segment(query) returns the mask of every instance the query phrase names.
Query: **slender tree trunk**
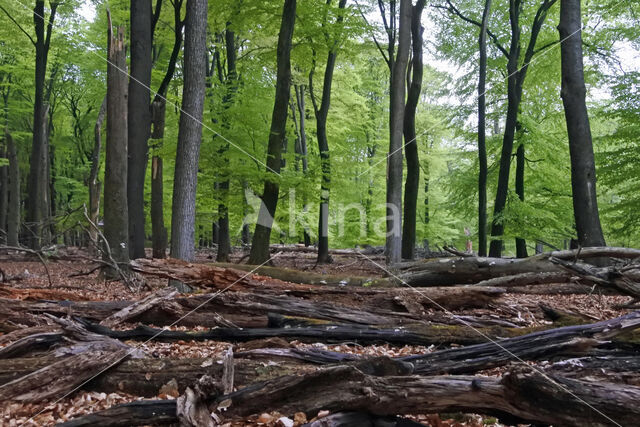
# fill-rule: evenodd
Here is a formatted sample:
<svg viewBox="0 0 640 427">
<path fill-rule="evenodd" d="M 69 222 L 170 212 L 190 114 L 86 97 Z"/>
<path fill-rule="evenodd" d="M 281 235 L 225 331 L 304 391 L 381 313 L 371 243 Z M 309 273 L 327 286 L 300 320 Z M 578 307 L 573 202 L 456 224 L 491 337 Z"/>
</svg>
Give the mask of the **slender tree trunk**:
<svg viewBox="0 0 640 427">
<path fill-rule="evenodd" d="M 220 262 L 228 262 L 231 251 L 229 215 L 229 193 L 230 183 L 229 176 L 231 172 L 229 169 L 229 154 L 228 156 L 229 146 L 225 141 L 220 154 L 224 163 L 223 179 L 220 183 L 219 189 L 221 194 L 222 203 L 220 203 L 218 208 L 219 214 L 218 244 L 216 261 Z M 225 33 L 225 41 L 227 61 L 227 91 L 224 101 L 224 107 L 226 111 L 233 102 L 234 97 L 237 90 L 237 81 L 235 32 L 230 29 L 231 23 L 227 21 Z M 230 128 L 229 118 L 225 118 L 225 128 Z"/>
<path fill-rule="evenodd" d="M 36 37 L 34 43 L 36 52 L 35 65 L 35 87 L 32 147 L 30 161 L 30 168 L 27 185 L 27 199 L 26 220 L 28 224 L 28 245 L 32 248 L 36 249 L 48 243 L 48 232 L 43 225 L 49 220 L 49 203 L 50 199 L 49 188 L 48 164 L 49 158 L 47 132 L 48 107 L 46 103 L 44 88 L 45 84 L 48 56 L 55 15 L 59 2 L 55 1 L 51 2 L 48 23 L 45 29 L 45 0 L 36 0 L 34 10 L 34 27 Z"/>
<path fill-rule="evenodd" d="M 579 244 L 584 247 L 605 245 L 599 217 L 596 187 L 596 175 L 595 164 L 588 112 L 585 99 L 586 95 L 583 60 L 581 27 L 582 25 L 580 0 L 561 0 L 560 24 L 558 28 L 562 41 L 561 48 L 562 70 L 562 89 L 561 93 L 564 106 L 570 147 L 572 186 L 574 212 Z"/>
<path fill-rule="evenodd" d="M 7 220 L 7 235 L 6 242 L 8 246 L 19 247 L 19 235 L 21 218 L 20 215 L 20 204 L 21 200 L 20 187 L 20 173 L 16 145 L 7 128 L 5 128 L 5 140 L 7 144 L 7 151 L 9 163 L 8 178 Z"/>
<path fill-rule="evenodd" d="M 524 195 L 525 187 L 524 183 L 525 167 L 525 148 L 524 144 L 519 144 L 516 154 L 516 193 L 521 201 L 525 201 L 525 193 Z M 518 258 L 525 258 L 528 257 L 525 239 L 520 238 L 516 238 L 516 254 Z"/>
<path fill-rule="evenodd" d="M 241 234 L 241 241 L 243 246 L 248 246 L 251 242 L 251 232 L 249 224 L 243 219 Z M 243 212 L 243 218 L 247 218 L 250 212 L 250 208 L 245 195 L 250 188 L 248 182 L 245 180 L 243 180 L 242 185 L 243 192 L 242 196 Z"/>
<path fill-rule="evenodd" d="M 277 59 L 277 75 L 275 99 L 268 145 L 267 166 L 267 177 L 264 184 L 264 188 L 258 220 L 253 237 L 249 260 L 249 264 L 261 264 L 269 261 L 269 249 L 270 237 L 277 206 L 279 190 L 279 176 L 281 161 L 282 144 L 286 136 L 287 106 L 290 94 L 291 78 L 291 70 L 290 59 L 295 22 L 296 6 L 296 0 L 285 0 L 282 17 L 282 21 L 278 40 Z"/>
<path fill-rule="evenodd" d="M 412 5 L 411 0 L 400 0 L 400 9 L 398 43 L 398 48 L 391 75 L 390 98 L 390 141 L 387 170 L 387 217 L 386 226 L 387 232 L 385 249 L 387 263 L 395 263 L 401 261 L 402 198 L 403 156 L 402 150 L 403 146 L 403 128 L 405 109 L 405 83 L 411 40 L 411 25 Z"/>
<path fill-rule="evenodd" d="M 126 51 L 124 31 L 124 27 L 119 27 L 114 35 L 109 15 L 109 33 L 107 79 L 107 135 L 104 188 L 104 234 L 110 249 L 111 255 L 116 262 L 125 263 L 129 261 L 128 236 L 127 174 L 127 87 L 126 62 Z M 106 275 L 114 277 L 115 272 L 108 270 Z"/>
<path fill-rule="evenodd" d="M 91 166 L 88 183 L 89 191 L 89 217 L 93 224 L 97 225 L 99 216 L 100 204 L 101 183 L 98 177 L 100 165 L 100 155 L 102 143 L 102 127 L 107 108 L 107 96 L 105 96 L 102 102 L 96 121 L 94 129 L 94 145 L 91 157 Z M 92 242 L 98 242 L 98 233 L 94 226 L 89 226 L 89 236 Z"/>
<path fill-rule="evenodd" d="M 511 0 L 510 7 L 511 44 L 508 54 L 507 72 L 508 76 L 508 104 L 501 156 L 499 173 L 491 232 L 492 239 L 489 252 L 490 257 L 500 257 L 502 253 L 502 241 L 501 237 L 504 233 L 504 225 L 502 216 L 506 205 L 510 173 L 510 169 L 516 130 L 518 125 L 518 117 L 523 88 L 529 66 L 536 52 L 535 48 L 538 36 L 546 19 L 549 10 L 558 0 L 544 0 L 539 6 L 534 19 L 529 40 L 524 57 L 522 66 L 520 66 L 521 40 L 521 32 L 520 19 L 524 2 L 520 0 Z"/>
<path fill-rule="evenodd" d="M 405 153 L 407 164 L 407 174 L 405 183 L 404 214 L 402 241 L 402 259 L 413 259 L 415 250 L 417 218 L 417 205 L 420 177 L 420 166 L 416 130 L 416 112 L 421 92 L 423 75 L 423 28 L 421 24 L 421 19 L 426 0 L 418 0 L 412 11 L 411 31 L 412 35 L 412 66 L 409 67 L 411 75 L 407 77 L 409 84 L 409 90 L 406 103 L 403 129 L 405 144 Z"/>
<path fill-rule="evenodd" d="M 129 249 L 131 259 L 145 258 L 145 222 L 144 199 L 145 179 L 148 160 L 148 142 L 151 127 L 150 90 L 152 63 L 152 7 L 151 0 L 130 0 L 130 36 L 131 50 L 130 67 L 131 77 L 129 81 L 128 110 L 128 166 L 127 185 Z"/>
<path fill-rule="evenodd" d="M 329 232 L 329 207 L 331 176 L 330 152 L 328 143 L 327 130 L 327 125 L 328 113 L 330 108 L 331 92 L 336 61 L 337 59 L 338 41 L 336 41 L 330 49 L 325 70 L 323 83 L 322 98 L 319 107 L 316 99 L 313 87 L 314 68 L 309 75 L 309 89 L 315 113 L 317 134 L 322 173 L 318 227 L 318 254 L 317 263 L 323 264 L 332 262 L 329 252 L 328 234 Z M 347 0 L 340 0 L 338 7 L 342 11 L 346 6 Z M 337 23 L 341 24 L 343 20 L 342 14 L 338 16 Z M 327 6 L 331 5 L 331 0 L 327 0 Z M 328 23 L 324 22 L 323 26 Z"/>
<path fill-rule="evenodd" d="M 478 188 L 478 256 L 487 256 L 487 186 L 488 168 L 486 142 L 486 94 L 487 60 L 487 32 L 488 24 L 491 8 L 492 0 L 485 0 L 485 3 L 479 38 L 480 63 L 479 68 L 478 99 L 478 153 L 479 165 Z"/>
<path fill-rule="evenodd" d="M 206 75 L 206 67 L 207 0 L 188 0 L 186 10 L 184 58 L 184 82 L 183 87 L 182 110 L 180 117 L 174 180 L 172 215 L 171 242 L 171 257 L 192 261 L 194 256 L 195 213 L 197 177 L 202 131 L 202 122 L 204 103 Z"/>
<path fill-rule="evenodd" d="M 306 123 L 305 98 L 304 85 L 297 85 L 293 88 L 295 89 L 296 103 L 300 120 L 299 132 L 300 138 L 299 153 L 301 157 L 303 174 L 305 177 L 308 169 L 307 146 Z M 308 228 L 305 226 L 303 233 L 303 239 L 305 247 L 311 246 L 311 240 Z M 303 208 L 306 212 L 307 204 L 307 196 L 305 192 L 302 199 Z"/>
<path fill-rule="evenodd" d="M 9 189 L 8 191 L 9 181 L 8 166 L 0 166 L 0 242 L 6 242 L 8 203 Z M 0 158 L 8 158 L 8 153 L 7 129 L 5 125 L 5 135 L 3 144 L 0 148 Z"/>
<path fill-rule="evenodd" d="M 151 173 L 151 208 L 152 232 L 152 248 L 153 258 L 165 258 L 167 246 L 167 230 L 164 223 L 164 198 L 163 175 L 163 160 L 161 156 L 153 154 L 152 158 Z M 159 149 L 161 147 L 164 136 L 166 105 L 165 97 L 161 97 L 154 100 L 152 104 L 152 117 L 153 131 L 151 137 L 154 141 L 154 150 Z"/>
<path fill-rule="evenodd" d="M 166 96 L 168 88 L 174 74 L 183 39 L 181 34 L 185 23 L 181 18 L 183 0 L 175 0 L 173 4 L 174 8 L 174 43 L 166 72 L 152 103 L 152 119 L 153 129 L 152 134 L 154 150 L 159 150 L 163 144 L 165 127 L 166 105 Z M 150 213 L 152 224 L 152 247 L 154 258 L 165 258 L 168 241 L 167 231 L 164 221 L 164 197 L 163 174 L 163 160 L 161 156 L 154 153 L 152 160 L 151 209 Z"/>
</svg>

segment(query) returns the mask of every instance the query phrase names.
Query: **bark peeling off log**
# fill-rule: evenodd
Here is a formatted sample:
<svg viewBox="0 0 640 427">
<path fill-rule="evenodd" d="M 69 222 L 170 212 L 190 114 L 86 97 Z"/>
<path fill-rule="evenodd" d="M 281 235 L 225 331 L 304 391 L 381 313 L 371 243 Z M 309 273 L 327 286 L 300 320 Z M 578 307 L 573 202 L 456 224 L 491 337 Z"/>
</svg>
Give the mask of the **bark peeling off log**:
<svg viewBox="0 0 640 427">
<path fill-rule="evenodd" d="M 167 287 L 155 292 L 143 299 L 113 314 L 99 323 L 102 325 L 111 328 L 138 316 L 154 307 L 162 301 L 170 299 L 177 294 L 177 290 L 175 288 Z"/>
</svg>

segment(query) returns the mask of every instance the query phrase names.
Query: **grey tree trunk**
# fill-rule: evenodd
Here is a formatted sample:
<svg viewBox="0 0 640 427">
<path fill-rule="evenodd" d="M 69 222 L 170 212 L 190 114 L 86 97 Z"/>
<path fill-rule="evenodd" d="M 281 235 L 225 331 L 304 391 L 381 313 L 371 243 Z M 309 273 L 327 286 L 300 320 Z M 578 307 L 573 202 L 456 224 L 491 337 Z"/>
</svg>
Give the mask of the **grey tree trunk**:
<svg viewBox="0 0 640 427">
<path fill-rule="evenodd" d="M 400 10 L 397 53 L 391 74 L 390 97 L 390 140 L 387 170 L 387 213 L 386 228 L 387 232 L 385 250 L 387 263 L 396 263 L 401 261 L 402 199 L 403 155 L 402 151 L 403 145 L 403 129 L 405 109 L 405 80 L 411 43 L 411 26 L 412 4 L 411 0 L 400 0 Z"/>
<path fill-rule="evenodd" d="M 525 201 L 525 183 L 524 179 L 525 171 L 525 164 L 526 160 L 525 155 L 525 146 L 521 144 L 517 147 L 516 158 L 516 180 L 515 184 L 516 188 L 516 193 L 521 201 Z M 528 257 L 525 239 L 518 237 L 516 240 L 516 256 L 519 258 L 524 258 Z"/>
<path fill-rule="evenodd" d="M 594 246 L 604 246 L 605 242 L 599 218 L 596 188 L 596 175 L 595 164 L 588 112 L 585 99 L 586 95 L 583 60 L 581 26 L 581 5 L 579 0 L 561 0 L 560 23 L 558 27 L 561 39 L 562 85 L 561 94 L 564 106 L 569 139 L 574 215 L 580 245 L 585 247 Z"/>
<path fill-rule="evenodd" d="M 48 22 L 45 29 L 45 0 L 36 0 L 34 10 L 34 26 L 36 38 L 33 42 L 36 50 L 35 67 L 35 87 L 32 148 L 30 159 L 30 167 L 27 185 L 27 195 L 26 218 L 28 229 L 27 243 L 32 249 L 37 249 L 48 243 L 48 227 L 46 223 L 49 219 L 50 206 L 49 179 L 49 163 L 48 118 L 48 109 L 46 96 L 44 88 L 45 84 L 49 49 L 56 12 L 59 2 L 54 0 L 50 4 L 50 12 Z"/>
<path fill-rule="evenodd" d="M 116 262 L 125 263 L 129 261 L 128 238 L 127 174 L 127 96 L 126 51 L 124 31 L 124 27 L 117 27 L 117 33 L 113 33 L 110 16 L 109 18 L 109 33 L 107 79 L 107 134 L 104 187 L 104 234 L 112 256 Z M 107 269 L 107 276 L 114 277 L 117 273 L 111 269 Z M 105 251 L 105 259 L 109 255 Z"/>
<path fill-rule="evenodd" d="M 88 181 L 89 193 L 89 217 L 93 224 L 97 225 L 99 216 L 100 204 L 101 183 L 98 177 L 100 164 L 100 155 L 102 143 L 102 127 L 107 108 L 107 96 L 105 96 L 102 102 L 96 121 L 94 129 L 94 145 L 91 157 L 91 167 Z M 89 228 L 89 236 L 92 242 L 98 242 L 98 235 L 97 230 L 91 226 Z"/>
<path fill-rule="evenodd" d="M 165 126 L 166 104 L 166 96 L 169 86 L 174 74 L 183 39 L 182 32 L 184 25 L 181 15 L 183 0 L 175 0 L 173 4 L 174 8 L 174 42 L 166 73 L 154 98 L 152 105 L 152 122 L 153 126 L 152 137 L 154 150 L 162 148 L 163 143 Z M 154 258 L 165 258 L 168 241 L 167 231 L 164 221 L 164 197 L 163 174 L 163 160 L 161 156 L 154 154 L 152 158 L 151 209 L 150 213 L 152 224 L 152 252 Z"/>
<path fill-rule="evenodd" d="M 20 173 L 16 145 L 7 128 L 5 128 L 5 140 L 7 144 L 7 153 L 9 162 L 8 173 L 8 187 L 7 210 L 7 231 L 6 242 L 8 246 L 19 247 L 19 235 L 21 219 L 20 214 L 20 204 L 21 200 L 20 187 Z"/>
<path fill-rule="evenodd" d="M 0 242 L 6 242 L 6 231 L 8 208 L 8 201 L 9 189 L 8 191 L 9 181 L 8 166 L 0 166 Z M 0 148 L 0 158 L 8 158 L 8 144 L 6 135 L 7 131 L 7 127 L 5 125 L 5 136 L 3 139 L 3 144 Z"/>
<path fill-rule="evenodd" d="M 288 103 L 290 95 L 291 77 L 291 67 L 290 60 L 296 13 L 296 0 L 285 0 L 284 4 L 281 24 L 278 41 L 277 58 L 277 70 L 276 91 L 267 152 L 267 177 L 265 181 L 258 221 L 255 228 L 249 259 L 250 264 L 263 264 L 269 260 L 269 247 L 271 232 L 277 206 L 279 191 L 279 174 L 281 167 L 281 158 L 283 143 L 286 137 L 286 128 Z"/>
<path fill-rule="evenodd" d="M 423 28 L 421 24 L 421 17 L 427 0 L 418 0 L 412 11 L 411 31 L 412 37 L 412 64 L 407 75 L 407 79 L 409 90 L 406 104 L 403 130 L 405 143 L 405 154 L 407 162 L 407 174 L 405 183 L 404 216 L 402 238 L 402 259 L 413 259 L 415 250 L 417 218 L 417 204 L 420 176 L 420 168 L 415 120 L 417 108 L 422 87 L 423 71 Z"/>
<path fill-rule="evenodd" d="M 220 154 L 225 165 L 223 173 L 224 177 L 219 186 L 222 202 L 218 207 L 219 216 L 218 225 L 218 235 L 216 260 L 219 262 L 228 262 L 231 251 L 229 213 L 229 193 L 230 183 L 229 176 L 231 172 L 229 169 L 229 146 L 227 142 L 223 142 L 223 146 Z M 227 91 L 224 101 L 224 106 L 225 110 L 231 106 L 236 92 L 238 83 L 237 79 L 236 62 L 236 58 L 237 54 L 235 41 L 236 37 L 235 32 L 231 30 L 231 22 L 227 22 L 225 33 L 225 42 L 227 61 Z M 229 120 L 225 118 L 224 125 L 226 128 L 230 127 Z"/>
<path fill-rule="evenodd" d="M 323 264 L 332 262 L 329 252 L 328 234 L 329 230 L 329 209 L 331 174 L 330 154 L 327 133 L 327 122 L 330 105 L 331 95 L 331 91 L 337 55 L 339 40 L 336 40 L 330 48 L 324 75 L 322 97 L 319 106 L 316 100 L 313 85 L 313 80 L 315 69 L 315 58 L 314 61 L 314 67 L 310 73 L 309 78 L 309 89 L 316 119 L 316 126 L 322 173 L 318 227 L 318 251 L 317 264 Z M 347 0 L 340 0 L 338 7 L 342 11 L 346 6 Z M 337 22 L 339 26 L 343 20 L 343 16 L 339 15 Z M 331 5 L 331 0 L 327 0 L 327 6 Z M 325 26 L 326 22 L 322 24 Z"/>
<path fill-rule="evenodd" d="M 148 161 L 148 142 L 151 127 L 150 90 L 152 63 L 152 7 L 151 0 L 130 0 L 130 36 L 131 40 L 130 69 L 131 77 L 129 81 L 128 112 L 128 165 L 127 186 L 129 249 L 131 259 L 145 258 L 145 227 L 144 194 L 146 170 Z"/>
<path fill-rule="evenodd" d="M 198 165 L 202 133 L 202 122 L 204 103 L 206 75 L 206 49 L 207 15 L 208 4 L 207 0 L 189 0 L 186 7 L 184 55 L 184 77 L 182 107 L 179 124 L 178 142 L 174 178 L 171 236 L 171 257 L 192 261 L 194 256 L 195 213 Z"/>
<path fill-rule="evenodd" d="M 478 153 L 479 165 L 478 188 L 478 256 L 487 256 L 487 190 L 488 168 L 486 142 L 486 94 L 487 60 L 487 32 L 492 0 L 485 0 L 485 3 L 481 25 L 479 40 L 480 61 L 479 68 L 478 99 Z"/>
</svg>

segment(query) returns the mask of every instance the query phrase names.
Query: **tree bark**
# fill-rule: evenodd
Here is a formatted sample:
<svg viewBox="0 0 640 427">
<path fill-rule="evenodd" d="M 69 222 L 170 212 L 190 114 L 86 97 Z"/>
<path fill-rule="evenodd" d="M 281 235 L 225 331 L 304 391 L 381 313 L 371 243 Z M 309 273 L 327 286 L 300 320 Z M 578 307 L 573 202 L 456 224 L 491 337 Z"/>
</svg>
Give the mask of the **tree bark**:
<svg viewBox="0 0 640 427">
<path fill-rule="evenodd" d="M 333 78 L 340 40 L 335 40 L 330 48 L 325 69 L 323 84 L 322 97 L 319 107 L 316 99 L 313 84 L 313 78 L 315 70 L 315 57 L 313 67 L 309 75 L 309 88 L 316 119 L 316 126 L 322 173 L 318 227 L 318 253 L 317 264 L 324 264 L 332 262 L 329 252 L 328 236 L 329 232 L 329 208 L 331 177 L 330 151 L 327 134 L 327 122 L 330 105 Z M 347 0 L 340 0 L 338 6 L 340 11 L 344 10 Z M 340 26 L 344 19 L 341 13 L 336 20 Z M 331 5 L 331 0 L 327 0 L 327 6 Z M 323 26 L 328 25 L 324 21 Z"/>
<path fill-rule="evenodd" d="M 403 128 L 405 109 L 405 83 L 411 39 L 411 26 L 412 4 L 411 0 L 400 0 L 400 7 L 397 55 L 394 62 L 391 74 L 390 95 L 390 139 L 389 154 L 387 160 L 387 211 L 386 228 L 387 234 L 386 238 L 385 253 L 388 264 L 401 261 L 402 203 L 403 151 Z"/>
<path fill-rule="evenodd" d="M 550 8 L 555 4 L 557 0 L 544 0 L 538 9 L 532 25 L 530 37 L 523 60 L 522 66 L 520 66 L 521 43 L 521 28 L 520 19 L 524 2 L 520 0 L 512 0 L 510 6 L 511 42 L 510 49 L 506 54 L 508 61 L 507 67 L 508 81 L 507 87 L 508 97 L 507 113 L 500 162 L 498 180 L 491 231 L 492 240 L 490 244 L 489 256 L 494 257 L 501 257 L 503 242 L 500 237 L 504 234 L 504 220 L 503 215 L 507 200 L 512 156 L 516 130 L 518 123 L 519 108 L 522 97 L 523 87 L 527 74 L 528 68 L 536 52 L 535 48 L 537 40 Z"/>
<path fill-rule="evenodd" d="M 183 39 L 182 32 L 184 25 L 181 15 L 183 0 L 175 0 L 173 4 L 174 8 L 174 42 L 166 73 L 154 98 L 152 105 L 152 121 L 153 127 L 152 134 L 154 153 L 152 160 L 151 210 L 153 258 L 165 258 L 168 241 L 168 235 L 164 220 L 164 196 L 163 173 L 163 158 L 154 151 L 159 150 L 163 144 L 165 127 L 166 99 L 168 88 L 174 74 Z"/>
<path fill-rule="evenodd" d="M 229 195 L 230 181 L 229 177 L 231 173 L 229 169 L 229 144 L 225 141 L 220 151 L 220 155 L 224 163 L 224 168 L 222 172 L 223 178 L 218 187 L 222 201 L 218 206 L 218 233 L 216 262 L 228 262 L 230 257 L 231 249 L 229 214 Z M 225 111 L 230 107 L 233 102 L 234 97 L 237 90 L 238 78 L 236 67 L 237 57 L 237 52 L 235 40 L 236 38 L 235 32 L 231 29 L 231 22 L 227 22 L 225 33 L 225 44 L 227 68 L 226 91 L 224 102 L 224 107 Z M 224 118 L 224 127 L 228 129 L 230 128 L 229 118 Z"/>
<path fill-rule="evenodd" d="M 525 147 L 522 143 L 517 147 L 516 160 L 516 180 L 515 185 L 516 189 L 516 193 L 521 201 L 524 202 L 525 198 L 525 165 L 526 161 L 525 154 Z M 516 238 L 516 256 L 519 258 L 524 258 L 528 257 L 525 238 Z"/>
<path fill-rule="evenodd" d="M 487 190 L 488 168 L 486 142 L 486 89 L 487 67 L 487 32 L 492 2 L 492 0 L 485 0 L 484 8 L 480 31 L 479 42 L 480 61 L 479 66 L 478 101 L 478 154 L 479 164 L 478 187 L 478 256 L 487 256 Z"/>
<path fill-rule="evenodd" d="M 100 195 L 102 186 L 98 176 L 100 167 L 100 156 L 102 148 L 102 127 L 107 111 L 107 96 L 105 96 L 101 104 L 96 121 L 94 129 L 94 145 L 91 156 L 91 167 L 88 181 L 89 193 L 89 217 L 95 226 L 98 225 L 100 206 Z M 92 242 L 98 242 L 98 230 L 93 226 L 89 226 L 89 236 Z"/>
<path fill-rule="evenodd" d="M 192 260 L 194 256 L 195 215 L 198 165 L 202 132 L 202 122 L 204 103 L 206 74 L 206 43 L 208 4 L 207 0 L 192 0 L 187 3 L 185 23 L 184 70 L 184 80 L 182 104 L 182 111 L 180 116 L 178 140 L 174 180 L 171 240 L 171 256 L 179 259 Z"/>
<path fill-rule="evenodd" d="M 152 61 L 152 7 L 151 0 L 130 0 L 130 41 L 131 45 L 128 105 L 128 164 L 127 185 L 129 254 L 131 259 L 145 258 L 145 226 L 144 195 L 146 171 L 148 160 L 148 143 L 151 127 L 150 92 Z"/>
<path fill-rule="evenodd" d="M 5 139 L 7 144 L 9 164 L 8 171 L 8 184 L 7 217 L 7 235 L 6 242 L 8 246 L 19 247 L 19 235 L 21 220 L 21 211 L 20 172 L 16 146 L 15 142 L 6 128 L 5 130 Z"/>
<path fill-rule="evenodd" d="M 584 247 L 597 246 L 604 246 L 605 242 L 599 218 L 596 187 L 596 172 L 591 133 L 586 101 L 586 89 L 584 79 L 584 71 L 582 45 L 582 32 L 581 3 L 575 0 L 561 0 L 560 23 L 558 27 L 561 39 L 562 83 L 561 95 L 563 100 L 569 140 L 574 214 L 579 244 Z"/>
<path fill-rule="evenodd" d="M 50 1 L 50 12 L 48 22 L 45 29 L 45 0 L 36 0 L 33 14 L 36 37 L 34 43 L 36 52 L 35 65 L 35 87 L 32 148 L 30 159 L 30 167 L 27 185 L 26 219 L 28 230 L 28 246 L 35 250 L 48 243 L 48 230 L 44 223 L 48 221 L 50 212 L 49 169 L 48 112 L 47 97 L 45 93 L 45 86 L 48 56 L 55 17 L 59 1 Z"/>
<path fill-rule="evenodd" d="M 286 137 L 286 128 L 288 103 L 290 95 L 291 77 L 291 67 L 290 60 L 296 13 L 296 0 L 285 0 L 280 31 L 278 40 L 277 59 L 277 70 L 276 91 L 269 138 L 266 163 L 267 169 L 267 176 L 265 181 L 258 221 L 255 228 L 249 259 L 249 263 L 256 265 L 266 263 L 269 259 L 269 247 L 271 232 L 278 202 L 279 186 L 279 175 L 281 167 L 281 158 L 283 142 Z"/>
<path fill-rule="evenodd" d="M 405 153 L 407 164 L 407 175 L 405 185 L 404 216 L 402 238 L 402 259 L 413 259 L 415 250 L 417 218 L 417 202 L 420 179 L 420 168 L 416 130 L 416 113 L 422 87 L 423 71 L 423 28 L 421 24 L 422 13 L 425 6 L 426 0 L 419 0 L 412 9 L 411 27 L 412 41 L 412 66 L 408 68 L 413 75 L 407 76 L 409 89 L 405 108 L 403 130 L 405 145 Z"/>
<path fill-rule="evenodd" d="M 109 17 L 109 43 L 108 50 L 109 60 L 107 78 L 107 136 L 104 187 L 104 233 L 109 250 L 105 250 L 105 261 L 110 262 L 109 255 L 118 263 L 125 263 L 129 262 L 128 237 L 127 173 L 127 95 L 126 50 L 123 27 L 118 27 L 115 35 Z M 109 276 L 115 276 L 116 272 L 111 268 L 106 271 Z"/>
</svg>

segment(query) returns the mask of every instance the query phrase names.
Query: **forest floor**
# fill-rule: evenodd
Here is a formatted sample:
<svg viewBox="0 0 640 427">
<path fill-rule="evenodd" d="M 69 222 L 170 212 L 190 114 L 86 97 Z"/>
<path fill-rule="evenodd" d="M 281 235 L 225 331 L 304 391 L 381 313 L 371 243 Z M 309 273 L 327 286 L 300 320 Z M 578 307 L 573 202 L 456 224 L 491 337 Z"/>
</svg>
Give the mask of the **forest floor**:
<svg viewBox="0 0 640 427">
<path fill-rule="evenodd" d="M 145 276 L 147 287 L 139 292 L 130 291 L 121 281 L 107 281 L 100 277 L 97 271 L 85 274 L 96 266 L 89 255 L 79 250 L 72 253 L 83 255 L 86 259 L 71 258 L 47 262 L 45 268 L 42 262 L 32 256 L 6 253 L 0 255 L 0 298 L 17 299 L 25 301 L 103 301 L 140 300 L 155 291 L 166 286 L 167 279 Z M 587 295 L 535 295 L 504 293 L 487 307 L 451 310 L 456 315 L 507 321 L 520 327 L 533 327 L 552 324 L 541 307 L 546 306 L 562 312 L 573 313 L 595 322 L 620 316 L 628 311 L 614 308 L 630 300 L 627 296 Z M 180 340 L 173 342 L 147 341 L 124 341 L 127 345 L 142 350 L 152 358 L 219 358 L 231 347 L 234 352 L 269 347 L 328 350 L 343 353 L 370 356 L 385 356 L 394 357 L 428 353 L 458 345 L 402 346 L 387 344 L 364 345 L 356 342 L 320 342 L 278 339 L 265 339 L 237 343 L 213 341 Z M 52 425 L 123 403 L 150 398 L 129 394 L 123 391 L 110 393 L 80 390 L 69 395 L 33 403 L 2 403 L 0 409 L 0 426 Z M 315 266 L 315 254 L 299 252 L 283 253 L 274 260 L 274 266 L 324 274 L 352 276 L 384 277 L 385 272 L 368 259 L 354 255 L 334 255 L 332 265 Z M 432 426 L 464 426 L 505 425 L 495 418 L 471 414 L 415 414 L 407 417 L 421 424 Z M 314 420 L 302 413 L 292 414 L 264 413 L 256 416 L 229 421 L 226 425 L 232 426 L 249 425 L 300 425 Z M 180 393 L 174 384 L 169 383 L 160 389 L 154 399 L 176 399 Z M 215 250 L 199 250 L 196 262 L 206 264 L 215 260 Z M 478 372 L 480 376 L 497 377 L 506 371 L 507 366 Z M 239 262 L 245 254 L 241 250 L 235 250 L 231 262 Z M 137 324 L 125 322 L 117 326 L 119 330 L 134 329 Z M 188 330 L 183 326 L 170 326 L 170 330 Z M 190 330 L 208 330 L 203 327 L 191 327 Z M 316 418 L 326 416 L 326 411 L 321 411 Z M 332 296 L 328 294 L 326 302 L 332 302 Z M 6 347 L 11 342 L 3 342 L 0 347 Z M 547 362 L 528 362 L 534 364 Z"/>
</svg>

